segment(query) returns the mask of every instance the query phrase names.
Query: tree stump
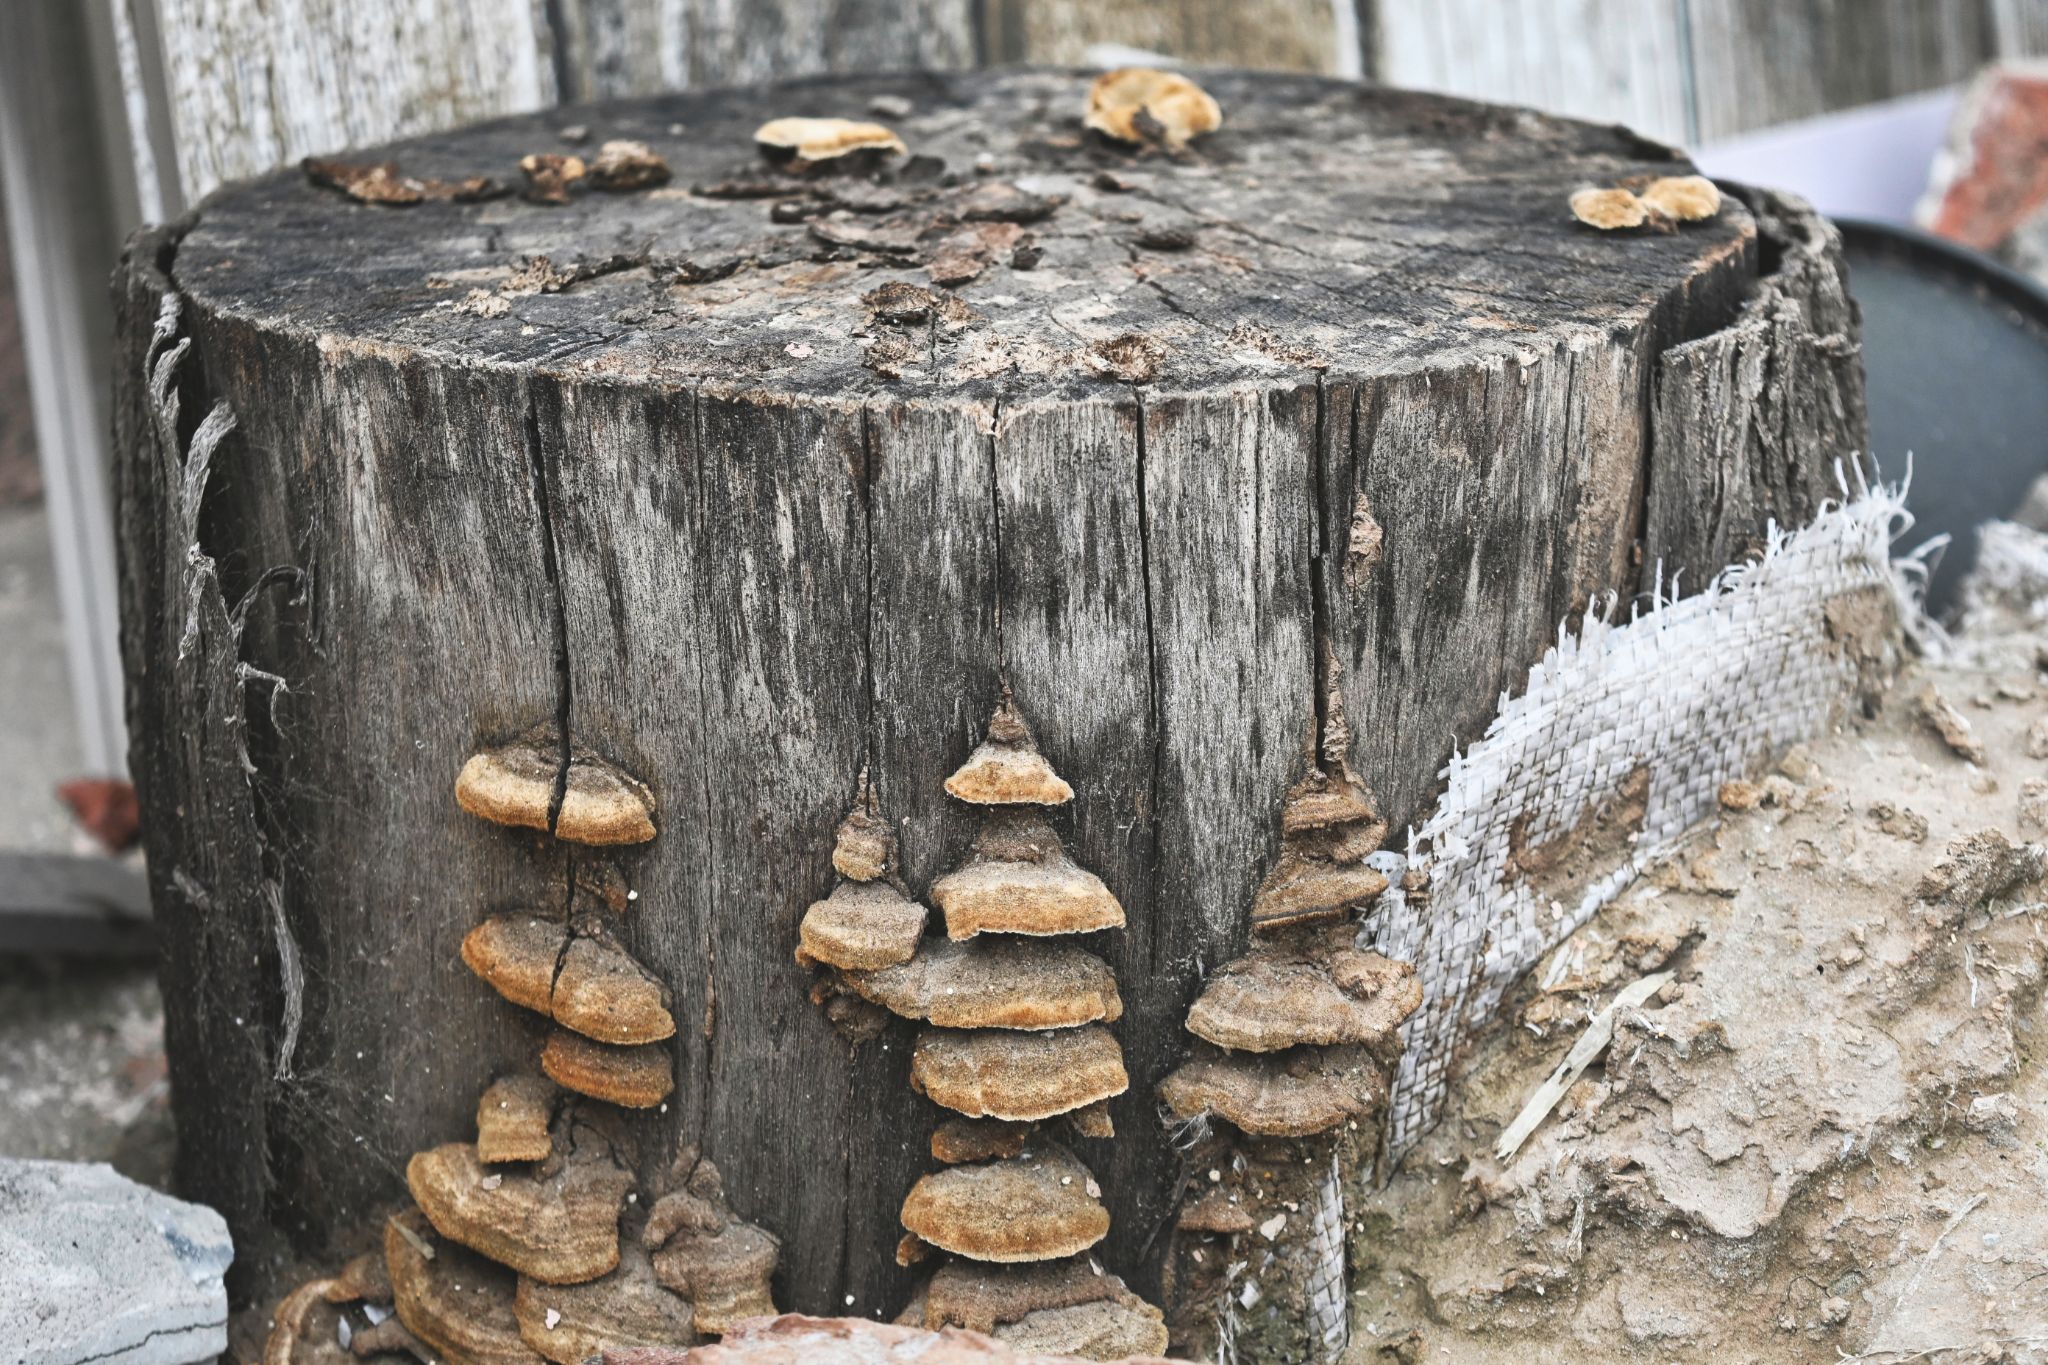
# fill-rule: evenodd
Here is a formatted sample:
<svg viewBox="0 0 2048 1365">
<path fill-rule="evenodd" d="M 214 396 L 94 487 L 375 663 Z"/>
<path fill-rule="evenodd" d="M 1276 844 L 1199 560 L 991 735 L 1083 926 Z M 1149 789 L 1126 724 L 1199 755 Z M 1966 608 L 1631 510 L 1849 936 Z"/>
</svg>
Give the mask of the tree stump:
<svg viewBox="0 0 2048 1365">
<path fill-rule="evenodd" d="M 1004 685 L 1077 798 L 1051 817 L 1074 857 L 1122 900 L 1129 927 L 1088 941 L 1116 970 L 1131 1090 L 1114 1104 L 1115 1139 L 1085 1145 L 1114 1217 L 1102 1262 L 1150 1293 L 1182 1174 L 1152 1089 L 1187 1052 L 1182 1018 L 1205 972 L 1243 949 L 1250 899 L 1277 852 L 1281 801 L 1326 743 L 1347 751 L 1398 831 L 1425 809 L 1452 746 L 1471 741 L 1570 615 L 1655 581 L 1655 557 L 1702 575 L 1814 507 L 1863 433 L 1855 325 L 1831 232 L 1802 206 L 1750 193 L 1683 231 L 1600 234 L 1572 221 L 1575 188 L 1690 168 L 1625 131 L 1308 77 L 1212 75 L 1225 126 L 1177 154 L 1084 133 L 1086 75 L 1027 72 L 827 80 L 547 112 L 381 149 L 405 177 L 515 181 L 525 154 L 576 151 L 563 126 L 649 142 L 675 171 L 664 188 L 527 199 L 364 204 L 289 171 L 220 191 L 186 222 L 138 238 L 119 277 L 124 642 L 166 998 L 183 1189 L 229 1216 L 244 1296 L 268 1286 L 283 1257 L 366 1245 L 410 1152 L 470 1135 L 478 1093 L 495 1074 L 532 1066 L 541 1035 L 461 965 L 459 942 L 493 908 L 560 907 L 603 854 L 471 819 L 450 794 L 470 753 L 531 729 L 607 756 L 653 789 L 659 837 L 612 860 L 637 894 L 622 932 L 674 991 L 676 1095 L 643 1119 L 652 1163 L 689 1141 L 718 1163 L 734 1210 L 783 1239 L 778 1302 L 795 1310 L 895 1313 L 910 1284 L 891 1256 L 937 1113 L 907 1085 L 908 1026 L 853 1050 L 826 1022 L 792 953 L 802 912 L 833 885 L 833 832 L 869 773 L 914 895 L 964 858 L 977 821 L 941 784 L 981 738 Z M 757 158 L 752 131 L 770 117 L 881 111 L 910 149 L 881 170 L 795 175 Z"/>
</svg>

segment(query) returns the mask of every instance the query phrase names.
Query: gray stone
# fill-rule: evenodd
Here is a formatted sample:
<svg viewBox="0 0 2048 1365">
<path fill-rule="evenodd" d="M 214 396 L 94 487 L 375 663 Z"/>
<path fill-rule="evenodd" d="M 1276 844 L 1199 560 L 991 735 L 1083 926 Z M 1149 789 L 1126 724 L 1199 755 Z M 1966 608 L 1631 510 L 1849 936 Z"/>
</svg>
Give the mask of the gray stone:
<svg viewBox="0 0 2048 1365">
<path fill-rule="evenodd" d="M 226 1349 L 227 1301 L 221 1278 L 234 1254 L 225 1221 L 211 1209 L 175 1199 L 126 1179 L 107 1165 L 0 1159 L 0 1339 L 8 1358 L 29 1365 L 172 1365 L 215 1358 Z"/>
</svg>

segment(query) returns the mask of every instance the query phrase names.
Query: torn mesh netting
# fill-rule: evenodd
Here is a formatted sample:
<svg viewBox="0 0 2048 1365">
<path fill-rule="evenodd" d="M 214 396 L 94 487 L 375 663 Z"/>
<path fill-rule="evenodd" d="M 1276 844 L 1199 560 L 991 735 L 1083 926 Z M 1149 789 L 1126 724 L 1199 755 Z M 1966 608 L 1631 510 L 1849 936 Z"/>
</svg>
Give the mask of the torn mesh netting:
<svg viewBox="0 0 2048 1365">
<path fill-rule="evenodd" d="M 1823 512 L 1797 533 L 1772 528 L 1763 558 L 1725 570 L 1703 592 L 1678 601 L 1657 600 L 1619 624 L 1590 614 L 1576 636 L 1561 627 L 1557 643 L 1531 671 L 1524 694 L 1504 701 L 1484 737 L 1445 768 L 1446 792 L 1424 825 L 1411 835 L 1411 855 L 1427 868 L 1428 897 L 1387 897 L 1368 931 L 1378 952 L 1417 964 L 1425 1003 L 1403 1028 L 1403 1051 L 1389 1095 L 1385 1171 L 1437 1120 L 1460 1044 L 1494 1015 L 1505 990 L 1714 808 L 1721 783 L 1748 774 L 1772 752 L 1822 732 L 1856 691 L 1860 661 L 1830 627 L 1830 607 L 1855 599 L 1880 606 L 1887 621 L 1917 613 L 1911 578 L 1916 565 L 1894 565 L 1889 546 L 1909 524 L 1901 490 L 1877 486 Z M 1586 832 L 1612 813 L 1614 826 L 1604 844 Z"/>
</svg>

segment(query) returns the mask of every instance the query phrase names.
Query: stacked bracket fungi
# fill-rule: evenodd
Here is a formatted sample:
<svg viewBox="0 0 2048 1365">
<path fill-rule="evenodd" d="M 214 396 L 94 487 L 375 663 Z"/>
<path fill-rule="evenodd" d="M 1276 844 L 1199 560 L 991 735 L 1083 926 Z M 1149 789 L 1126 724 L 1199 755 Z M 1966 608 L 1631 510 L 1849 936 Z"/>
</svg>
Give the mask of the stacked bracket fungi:
<svg viewBox="0 0 2048 1365">
<path fill-rule="evenodd" d="M 452 1142 L 415 1154 L 404 1173 L 415 1206 L 385 1221 L 381 1277 L 356 1270 L 302 1287 L 280 1303 L 265 1365 L 289 1365 L 397 1350 L 458 1365 L 571 1365 L 612 1349 L 688 1346 L 744 1317 L 775 1313 L 768 1285 L 780 1250 L 773 1236 L 732 1216 L 713 1164 L 686 1149 L 651 1208 L 639 1203 L 627 1110 L 659 1106 L 674 1089 L 673 1066 L 664 1042 L 675 1034 L 669 991 L 618 942 L 605 916 L 626 914 L 634 899 L 615 863 L 572 867 L 569 915 L 522 911 L 488 917 L 464 937 L 462 961 L 508 1001 L 552 1021 L 537 1074 L 502 1076 L 478 1100 L 475 1142 Z M 456 781 L 461 808 L 499 825 L 540 830 L 569 843 L 602 847 L 645 843 L 655 836 L 653 798 L 644 785 L 593 753 L 562 750 L 544 733 L 472 756 Z M 354 1323 L 330 1304 L 370 1303 Z M 395 1321 L 373 1310 L 378 1301 L 394 1305 Z"/>
<path fill-rule="evenodd" d="M 1283 809 L 1280 857 L 1253 900 L 1251 950 L 1214 972 L 1188 1013 L 1187 1028 L 1200 1040 L 1192 1059 L 1161 1082 L 1158 1096 L 1181 1128 L 1196 1176 L 1180 1215 L 1167 1274 L 1177 1340 L 1197 1349 L 1228 1337 L 1253 1358 L 1334 1360 L 1345 1342 L 1343 1173 L 1369 1167 L 1377 1144 L 1377 1115 L 1398 1046 L 1397 1029 L 1423 1000 L 1413 968 L 1359 947 L 1354 912 L 1386 892 L 1387 878 L 1366 863 L 1387 832 L 1369 791 L 1352 776 L 1341 757 L 1345 738 L 1338 718 L 1325 764 L 1292 790 Z"/>
<path fill-rule="evenodd" d="M 923 1022 L 910 1063 L 912 1087 L 957 1114 L 936 1129 L 930 1147 L 943 1169 L 920 1178 L 903 1203 L 901 1264 L 946 1257 L 899 1321 L 932 1328 L 966 1325 L 1032 1350 L 1108 1359 L 1165 1349 L 1164 1318 L 1087 1255 L 1110 1229 L 1100 1189 L 1068 1141 L 1113 1136 L 1105 1102 L 1129 1087 L 1120 1046 L 1105 1026 L 1121 1017 L 1122 1003 L 1109 964 L 1076 944 L 1046 940 L 1123 926 L 1122 906 L 1099 878 L 1074 864 L 1042 812 L 1075 795 L 1039 751 L 1006 690 L 983 742 L 945 783 L 948 794 L 984 812 L 967 864 L 937 880 L 930 895 L 944 916 L 945 936 L 924 936 L 925 911 L 888 877 L 895 852 L 864 779 L 859 801 L 839 830 L 833 861 L 842 883 L 804 917 L 798 960 L 835 969 L 814 993 L 844 1029 L 849 1000 Z"/>
</svg>

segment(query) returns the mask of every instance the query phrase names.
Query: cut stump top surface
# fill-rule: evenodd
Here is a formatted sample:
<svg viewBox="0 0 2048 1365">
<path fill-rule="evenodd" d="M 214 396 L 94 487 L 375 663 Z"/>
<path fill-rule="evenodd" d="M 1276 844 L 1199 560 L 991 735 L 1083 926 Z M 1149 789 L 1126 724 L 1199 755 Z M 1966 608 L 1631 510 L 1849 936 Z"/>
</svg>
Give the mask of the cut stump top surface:
<svg viewBox="0 0 2048 1365">
<path fill-rule="evenodd" d="M 1602 234 L 1575 223 L 1566 205 L 1574 188 L 1690 169 L 1677 154 L 1619 130 L 1465 101 L 1298 76 L 1204 72 L 1226 122 L 1180 155 L 1123 147 L 1083 130 L 1087 73 L 1023 71 L 825 79 L 547 111 L 350 155 L 353 161 L 395 160 L 405 175 L 453 180 L 484 174 L 516 187 L 526 153 L 594 153 L 608 138 L 644 139 L 673 167 L 668 186 L 626 193 L 589 192 L 558 208 L 510 198 L 397 207 L 358 203 L 290 169 L 212 196 L 178 249 L 178 283 L 204 309 L 319 340 L 324 349 L 436 353 L 456 361 L 763 395 L 1019 400 L 1144 382 L 1173 391 L 1454 367 L 1637 326 L 1755 243 L 1749 212 L 1730 199 L 1718 219 L 1674 233 Z M 900 132 L 912 156 L 870 175 L 779 173 L 758 155 L 751 133 L 766 119 L 795 114 L 879 118 Z M 1006 187 L 1062 202 L 1037 222 L 980 221 Z M 927 289 L 942 302 L 923 314 L 869 301 L 891 281 Z M 933 284 L 931 264 L 985 260 L 979 275 L 951 289 Z M 1157 343 L 1148 356 L 1102 347 L 1132 333 Z M 1035 269 L 1016 268 L 1019 235 L 1043 250 Z M 871 113 L 876 100 L 908 102 L 907 117 Z M 590 130 L 578 145 L 559 136 L 574 124 Z"/>
</svg>

